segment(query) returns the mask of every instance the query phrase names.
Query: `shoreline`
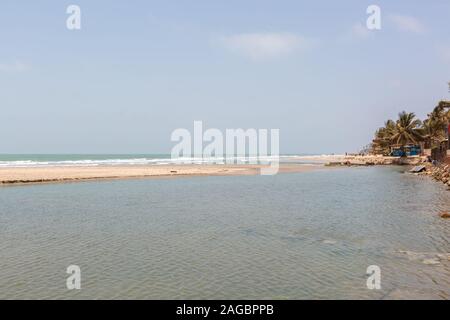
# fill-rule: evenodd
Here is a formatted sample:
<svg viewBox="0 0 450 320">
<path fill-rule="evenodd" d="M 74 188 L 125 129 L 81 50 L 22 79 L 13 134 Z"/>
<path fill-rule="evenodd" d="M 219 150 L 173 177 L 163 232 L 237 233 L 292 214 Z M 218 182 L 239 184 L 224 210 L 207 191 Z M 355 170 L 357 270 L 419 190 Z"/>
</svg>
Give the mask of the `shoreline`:
<svg viewBox="0 0 450 320">
<path fill-rule="evenodd" d="M 365 155 L 362 156 L 358 155 L 356 156 L 349 156 L 337 157 L 331 161 L 326 165 L 331 166 L 361 166 L 384 165 L 417 165 L 426 161 L 426 157 L 420 156 L 415 156 L 406 158 L 387 156 Z"/>
<path fill-rule="evenodd" d="M 423 171 L 418 172 L 413 174 L 420 175 L 429 176 L 429 177 L 434 179 L 435 181 L 443 183 L 444 185 L 448 187 L 448 190 L 450 190 L 450 164 L 446 164 L 446 163 L 438 165 L 433 165 L 430 163 L 426 163 L 424 164 L 423 165 Z"/>
<path fill-rule="evenodd" d="M 57 183 L 87 181 L 122 179 L 134 179 L 191 176 L 226 176 L 249 175 L 258 175 L 263 167 L 267 169 L 268 165 L 256 164 L 164 164 L 160 165 L 150 164 L 123 164 L 119 165 L 89 165 L 85 166 L 75 165 L 29 166 L 22 166 L 0 167 L 0 186 L 32 184 Z M 307 172 L 320 169 L 330 169 L 334 167 L 385 165 L 394 165 L 399 164 L 416 165 L 423 161 L 422 157 L 417 157 L 401 160 L 395 157 L 348 155 L 319 155 L 315 156 L 291 156 L 290 160 L 309 161 L 311 163 L 287 162 L 280 163 L 278 173 Z"/>
<path fill-rule="evenodd" d="M 47 166 L 22 166 L 0 167 L 0 186 L 63 183 L 108 180 L 137 179 L 164 178 L 199 176 L 226 176 L 259 175 L 262 168 L 267 168 L 269 165 L 255 164 L 154 164 L 90 165 L 58 165 Z M 404 158 L 376 155 L 317 155 L 313 156 L 289 156 L 290 160 L 299 161 L 310 161 L 308 162 L 280 162 L 278 173 L 295 173 L 343 167 L 398 165 L 410 166 L 425 165 L 427 173 L 420 173 L 431 175 L 437 180 L 442 180 L 450 188 L 450 170 L 447 165 L 442 172 L 426 163 L 426 157 L 419 156 Z"/>
<path fill-rule="evenodd" d="M 62 166 L 40 167 L 16 167 L 0 168 L 0 186 L 53 183 L 126 179 L 137 179 L 167 177 L 206 176 L 227 176 L 256 175 L 260 174 L 261 168 L 269 167 L 266 165 L 224 165 L 212 164 L 204 165 L 187 164 L 185 165 L 140 165 L 132 166 L 128 165 L 120 166 Z M 280 164 L 278 173 L 285 173 L 308 172 L 316 170 L 324 169 L 325 165 L 284 164 Z"/>
</svg>

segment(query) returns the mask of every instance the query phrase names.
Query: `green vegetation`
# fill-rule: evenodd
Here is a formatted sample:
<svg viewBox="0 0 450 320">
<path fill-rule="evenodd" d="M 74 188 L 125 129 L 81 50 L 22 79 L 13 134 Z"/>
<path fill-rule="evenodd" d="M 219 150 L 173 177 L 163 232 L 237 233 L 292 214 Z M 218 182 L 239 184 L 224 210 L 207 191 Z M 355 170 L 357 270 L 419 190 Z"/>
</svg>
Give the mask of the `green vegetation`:
<svg viewBox="0 0 450 320">
<path fill-rule="evenodd" d="M 372 143 L 372 153 L 377 154 L 390 155 L 393 148 L 398 148 L 402 150 L 409 145 L 420 145 L 424 148 L 434 149 L 439 148 L 444 144 L 448 147 L 448 126 L 450 122 L 450 101 L 440 101 L 439 103 L 423 122 L 416 117 L 414 113 L 408 113 L 404 111 L 400 113 L 397 121 L 390 120 L 386 121 L 384 126 L 378 129 L 375 134 L 375 137 Z"/>
</svg>

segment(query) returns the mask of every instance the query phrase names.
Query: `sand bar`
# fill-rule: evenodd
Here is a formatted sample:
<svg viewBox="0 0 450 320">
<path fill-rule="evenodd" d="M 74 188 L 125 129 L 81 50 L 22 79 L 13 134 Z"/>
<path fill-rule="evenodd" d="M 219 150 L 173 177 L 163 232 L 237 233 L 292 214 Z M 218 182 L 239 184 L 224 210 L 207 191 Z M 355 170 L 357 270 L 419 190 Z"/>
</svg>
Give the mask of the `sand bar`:
<svg viewBox="0 0 450 320">
<path fill-rule="evenodd" d="M 236 175 L 258 175 L 263 165 L 190 165 L 163 165 L 107 166 L 62 166 L 40 167 L 16 167 L 0 168 L 0 185 L 36 183 L 66 182 L 88 180 L 115 179 L 145 178 L 156 177 L 185 176 L 213 176 Z M 293 164 L 280 164 L 279 173 L 298 172 L 304 172 L 324 168 L 321 166 L 316 166 Z"/>
</svg>

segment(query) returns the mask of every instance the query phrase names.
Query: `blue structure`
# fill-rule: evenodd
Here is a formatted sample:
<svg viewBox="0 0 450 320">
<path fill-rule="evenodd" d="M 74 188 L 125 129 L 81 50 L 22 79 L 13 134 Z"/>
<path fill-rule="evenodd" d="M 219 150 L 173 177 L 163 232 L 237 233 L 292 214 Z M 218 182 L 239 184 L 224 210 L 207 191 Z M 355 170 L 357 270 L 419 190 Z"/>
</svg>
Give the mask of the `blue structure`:
<svg viewBox="0 0 450 320">
<path fill-rule="evenodd" d="M 419 156 L 421 153 L 421 149 L 420 145 L 408 145 L 403 147 L 403 151 L 401 147 L 392 147 L 391 150 L 391 156 L 399 157 L 406 156 Z"/>
</svg>

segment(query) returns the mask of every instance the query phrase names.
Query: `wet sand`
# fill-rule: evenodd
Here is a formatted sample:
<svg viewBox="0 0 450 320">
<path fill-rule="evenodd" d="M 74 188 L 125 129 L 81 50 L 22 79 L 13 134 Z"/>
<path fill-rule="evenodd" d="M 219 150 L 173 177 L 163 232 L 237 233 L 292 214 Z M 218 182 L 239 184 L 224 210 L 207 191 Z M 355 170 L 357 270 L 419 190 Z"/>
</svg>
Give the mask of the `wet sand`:
<svg viewBox="0 0 450 320">
<path fill-rule="evenodd" d="M 0 185 L 22 184 L 35 183 L 48 183 L 65 182 L 89 180 L 115 179 L 145 178 L 158 177 L 187 176 L 214 176 L 237 175 L 259 175 L 261 169 L 268 166 L 260 165 L 190 165 L 164 165 L 120 166 L 71 166 L 37 167 L 18 167 L 0 168 Z M 321 166 L 315 166 L 296 164 L 280 164 L 279 173 L 298 172 L 305 172 L 324 168 Z"/>
</svg>

